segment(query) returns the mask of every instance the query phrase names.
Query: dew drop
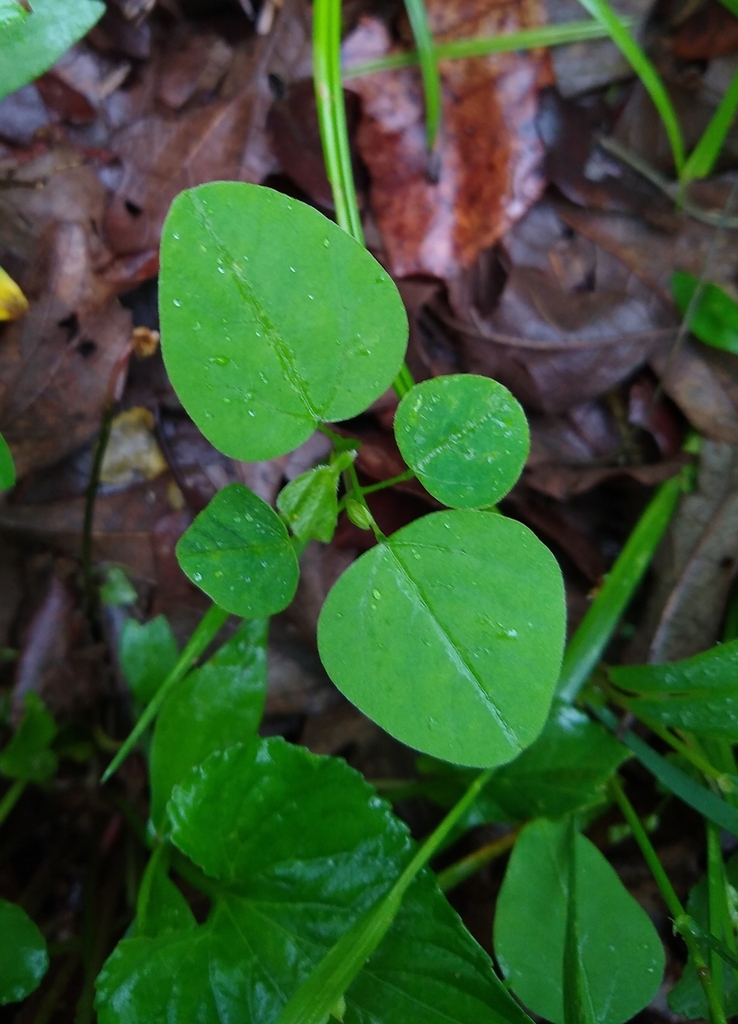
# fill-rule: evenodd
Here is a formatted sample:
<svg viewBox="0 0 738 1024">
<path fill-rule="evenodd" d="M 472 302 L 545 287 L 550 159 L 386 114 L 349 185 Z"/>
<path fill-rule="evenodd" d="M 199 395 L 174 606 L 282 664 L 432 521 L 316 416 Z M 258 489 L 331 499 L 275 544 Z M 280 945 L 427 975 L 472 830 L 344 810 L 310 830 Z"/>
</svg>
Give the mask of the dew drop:
<svg viewBox="0 0 738 1024">
<path fill-rule="evenodd" d="M 193 331 L 200 331 L 202 327 L 201 323 L 199 321 L 195 321 L 192 326 Z"/>
<path fill-rule="evenodd" d="M 323 245 L 326 249 L 330 247 L 330 242 L 328 238 L 324 238 L 323 241 Z"/>
<path fill-rule="evenodd" d="M 195 582 L 201 582 L 202 578 L 202 574 L 198 572 L 194 572 L 192 577 Z"/>
<path fill-rule="evenodd" d="M 373 593 L 373 597 L 377 600 L 381 598 L 381 593 L 379 590 L 375 589 L 371 592 Z"/>
<path fill-rule="evenodd" d="M 296 273 L 295 267 L 291 266 L 289 268 L 292 273 Z"/>
<path fill-rule="evenodd" d="M 308 294 L 308 299 L 313 300 L 314 300 L 314 296 L 312 294 Z"/>
<path fill-rule="evenodd" d="M 222 570 L 216 570 L 214 574 L 215 578 L 222 578 L 223 574 Z"/>
<path fill-rule="evenodd" d="M 228 365 L 230 361 L 229 358 L 223 355 L 218 355 L 211 358 L 210 362 L 220 366 L 224 366 Z"/>
<path fill-rule="evenodd" d="M 173 299 L 173 305 L 178 308 L 181 307 L 181 301 L 177 299 Z"/>
<path fill-rule="evenodd" d="M 223 403 L 226 404 L 231 404 L 231 398 L 226 396 L 226 397 L 223 398 Z"/>
<path fill-rule="evenodd" d="M 178 241 L 180 240 L 180 236 L 179 233 L 173 233 L 173 239 Z"/>
<path fill-rule="evenodd" d="M 221 274 L 225 274 L 225 270 L 224 267 L 220 266 L 218 266 L 218 272 Z"/>
<path fill-rule="evenodd" d="M 254 418 L 255 418 L 255 413 L 253 410 L 249 409 L 248 412 L 249 417 Z"/>
</svg>

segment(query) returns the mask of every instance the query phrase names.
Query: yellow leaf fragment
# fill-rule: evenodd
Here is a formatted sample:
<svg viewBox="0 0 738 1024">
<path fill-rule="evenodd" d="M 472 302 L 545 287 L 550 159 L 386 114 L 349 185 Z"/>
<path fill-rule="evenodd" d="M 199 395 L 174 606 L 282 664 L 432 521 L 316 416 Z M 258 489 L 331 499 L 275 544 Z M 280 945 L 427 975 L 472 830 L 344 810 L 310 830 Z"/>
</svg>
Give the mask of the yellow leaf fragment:
<svg viewBox="0 0 738 1024">
<path fill-rule="evenodd" d="M 0 267 L 0 321 L 13 320 L 22 316 L 28 311 L 29 305 L 27 300 L 20 288 L 10 276 Z"/>
</svg>

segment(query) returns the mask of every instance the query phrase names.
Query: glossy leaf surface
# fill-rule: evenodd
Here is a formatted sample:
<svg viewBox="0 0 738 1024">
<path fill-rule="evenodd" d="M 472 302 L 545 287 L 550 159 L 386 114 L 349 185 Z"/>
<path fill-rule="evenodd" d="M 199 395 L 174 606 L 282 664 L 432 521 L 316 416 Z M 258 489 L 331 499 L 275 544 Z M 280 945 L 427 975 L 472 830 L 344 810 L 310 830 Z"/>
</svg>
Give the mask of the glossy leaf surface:
<svg viewBox="0 0 738 1024">
<path fill-rule="evenodd" d="M 56 734 L 56 724 L 40 698 L 35 692 L 29 691 L 24 698 L 24 714 L 15 733 L 6 747 L 0 753 L 0 774 L 10 778 L 39 783 L 47 782 L 55 773 L 57 766 L 57 757 L 49 747 Z"/>
<path fill-rule="evenodd" d="M 15 467 L 12 454 L 4 438 L 0 434 L 0 490 L 6 490 L 14 486 L 16 479 Z"/>
<path fill-rule="evenodd" d="M 0 1005 L 20 1001 L 35 990 L 46 972 L 49 962 L 45 940 L 37 927 L 21 907 L 0 898 Z"/>
<path fill-rule="evenodd" d="M 283 522 L 272 508 L 242 484 L 233 483 L 217 492 L 207 507 L 197 517 L 178 542 L 176 551 L 179 564 L 188 577 L 225 610 L 244 617 L 259 617 L 271 615 L 285 608 L 291 601 L 297 586 L 299 571 L 296 557 Z"/>
<path fill-rule="evenodd" d="M 0 31 L 17 22 L 23 21 L 29 12 L 16 0 L 0 0 Z"/>
<path fill-rule="evenodd" d="M 218 182 L 189 190 L 176 197 L 165 224 L 161 252 L 160 307 L 163 353 L 169 375 L 181 401 L 205 436 L 224 453 L 238 459 L 263 460 L 289 452 L 309 437 L 319 421 L 339 421 L 361 413 L 389 387 L 400 368 L 407 342 L 407 319 L 399 294 L 390 277 L 366 250 L 340 228 L 311 207 L 265 187 L 233 182 Z"/>
<path fill-rule="evenodd" d="M 539 818 L 524 828 L 511 856 L 498 901 L 494 931 L 495 952 L 506 979 L 525 1006 L 557 1024 L 564 1024 L 564 963 L 570 866 L 567 845 L 568 822 L 553 823 Z M 583 836 L 576 835 L 576 932 L 584 986 L 595 1019 L 601 1024 L 622 1024 L 648 1004 L 658 989 L 664 969 L 664 948 L 649 918 L 623 886 L 612 867 L 592 843 Z"/>
<path fill-rule="evenodd" d="M 521 473 L 529 450 L 529 431 L 523 409 L 507 388 L 490 378 L 469 374 L 441 376 L 418 384 L 407 393 L 399 405 L 395 418 L 395 434 L 402 456 L 430 493 L 450 507 L 480 508 L 494 504 L 509 492 Z"/>
<path fill-rule="evenodd" d="M 172 692 L 163 705 L 157 719 L 151 748 L 150 771 L 152 794 L 151 819 L 157 829 L 163 825 L 166 805 L 174 785 L 181 783 L 191 768 L 201 763 L 213 752 L 253 738 L 261 721 L 266 691 L 266 623 L 262 620 L 246 620 L 235 635 L 220 648 L 206 664 L 190 673 Z"/>
<path fill-rule="evenodd" d="M 360 557 L 335 584 L 322 609 L 318 630 L 319 655 L 336 686 L 361 710 L 399 740 L 426 753 L 459 764 L 485 767 L 510 761 L 535 740 L 544 725 L 561 662 L 565 621 L 561 573 L 551 553 L 526 527 L 501 515 L 475 511 L 446 511 L 418 519 Z"/>
<path fill-rule="evenodd" d="M 104 13 L 104 5 L 96 0 L 33 0 L 32 13 L 26 17 L 3 27 L 0 42 L 2 57 L 0 64 L 0 98 L 10 94 L 46 71 L 68 49 L 91 29 Z"/>
<path fill-rule="evenodd" d="M 526 821 L 536 817 L 559 818 L 574 811 L 593 807 L 604 802 L 606 783 L 621 763 L 629 756 L 629 752 L 601 726 L 571 706 L 554 705 L 552 712 L 537 740 L 513 761 L 498 768 L 467 815 L 467 828 L 497 821 L 513 822 Z M 452 805 L 469 783 L 472 773 L 440 764 L 427 766 L 432 774 L 423 791 L 445 807 Z"/>
<path fill-rule="evenodd" d="M 146 704 L 152 699 L 159 687 L 176 663 L 178 656 L 177 644 L 166 616 L 161 615 L 145 623 L 141 624 L 131 617 L 126 620 L 121 633 L 119 658 L 124 675 L 135 697 L 142 703 Z"/>
<path fill-rule="evenodd" d="M 738 305 L 730 295 L 717 285 L 707 283 L 691 319 L 690 329 L 703 343 L 738 355 Z M 672 275 L 671 282 L 672 291 L 680 313 L 684 316 L 698 284 L 697 279 L 691 274 L 684 272 L 678 272 Z"/>
<path fill-rule="evenodd" d="M 317 757 L 304 750 L 273 739 L 211 755 L 175 792 L 169 806 L 174 842 L 216 881 L 213 908 L 205 924 L 148 938 L 125 939 L 108 960 L 98 980 L 99 1024 L 149 1024 L 153 1020 L 167 1020 L 171 1024 L 221 1024 L 272 1024 L 291 995 L 342 934 L 389 889 L 411 857 L 413 846 L 403 825 L 360 776 L 341 761 Z M 414 881 L 391 930 L 346 994 L 345 1023 L 420 1024 L 523 1024 L 527 1019 L 500 984 L 486 955 L 470 937 L 427 872 Z"/>
<path fill-rule="evenodd" d="M 716 646 L 705 652 L 688 659 L 664 665 L 624 666 L 610 669 L 609 674 L 612 681 L 629 696 L 628 705 L 638 715 L 665 725 L 695 732 L 707 736 L 726 737 L 738 743 L 738 640 Z"/>
</svg>

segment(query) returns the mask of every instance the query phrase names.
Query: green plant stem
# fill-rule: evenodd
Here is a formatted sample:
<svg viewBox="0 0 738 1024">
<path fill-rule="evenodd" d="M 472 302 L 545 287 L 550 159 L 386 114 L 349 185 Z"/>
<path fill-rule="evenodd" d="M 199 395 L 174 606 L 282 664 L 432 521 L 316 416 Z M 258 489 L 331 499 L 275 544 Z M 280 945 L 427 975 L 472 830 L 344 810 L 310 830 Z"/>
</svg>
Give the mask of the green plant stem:
<svg viewBox="0 0 738 1024">
<path fill-rule="evenodd" d="M 521 828 L 515 828 L 499 838 L 494 840 L 456 862 L 439 873 L 438 878 L 438 885 L 446 893 L 471 877 L 487 864 L 508 852 L 514 846 Z"/>
<path fill-rule="evenodd" d="M 573 703 L 592 671 L 599 661 L 625 609 L 642 578 L 670 521 L 686 482 L 686 475 L 683 469 L 679 474 L 662 484 L 640 518 L 596 597 L 566 648 L 557 693 L 558 699 L 566 703 Z"/>
<path fill-rule="evenodd" d="M 441 120 L 442 103 L 440 78 L 435 50 L 426 10 L 424 0 L 405 0 L 405 6 L 417 48 L 424 90 L 427 145 L 429 153 L 433 153 Z"/>
<path fill-rule="evenodd" d="M 664 125 L 671 148 L 677 174 L 680 178 L 685 162 L 685 148 L 679 120 L 663 81 L 649 59 L 621 22 L 617 15 L 606 0 L 579 0 L 582 5 L 592 17 L 598 20 L 607 31 L 612 40 L 637 74 L 657 109 Z"/>
<path fill-rule="evenodd" d="M 402 473 L 388 479 L 375 484 L 360 488 L 361 492 L 365 496 L 393 486 L 399 483 L 415 478 L 415 474 L 413 470 L 408 469 Z"/>
<path fill-rule="evenodd" d="M 313 7 L 313 57 L 316 103 L 325 165 L 333 196 L 337 223 L 358 242 L 363 245 L 364 239 L 354 181 L 340 68 L 341 12 L 341 0 L 315 0 Z M 404 363 L 392 386 L 401 399 L 414 383 L 408 367 Z"/>
<path fill-rule="evenodd" d="M 689 919 L 635 810 L 625 794 L 620 779 L 616 776 L 610 783 L 611 792 L 632 831 L 633 835 L 650 870 L 672 917 L 675 929 L 682 935 L 694 964 L 705 993 L 710 1011 L 711 1024 L 726 1024 L 726 1017 L 714 985 L 712 974 L 695 938 L 688 926 Z"/>
<path fill-rule="evenodd" d="M 18 779 L 11 786 L 0 801 L 0 826 L 4 822 L 22 795 L 27 785 L 26 780 Z"/>
<path fill-rule="evenodd" d="M 490 779 L 495 769 L 491 768 L 479 774 L 467 791 L 418 850 L 389 891 L 341 937 L 292 996 L 278 1018 L 276 1024 L 323 1024 L 389 929 L 400 907 L 404 894 L 418 873 L 443 845 L 448 836 Z"/>
<path fill-rule="evenodd" d="M 435 61 L 481 57 L 497 53 L 503 53 L 608 38 L 610 33 L 595 20 L 585 20 L 553 25 L 490 37 L 479 37 L 436 45 L 432 51 Z M 347 81 L 367 75 L 414 66 L 420 64 L 420 53 L 416 50 L 388 56 L 348 67 L 343 70 L 343 80 Z M 626 30 L 635 23 L 633 18 L 622 18 L 621 23 Z"/>
<path fill-rule="evenodd" d="M 138 740 L 151 723 L 168 695 L 187 673 L 196 659 L 200 657 L 221 629 L 230 614 L 213 603 L 204 615 L 170 673 L 164 680 L 156 694 L 149 703 L 124 743 L 109 765 L 102 777 L 101 782 L 105 783 L 112 775 L 131 751 Z"/>
<path fill-rule="evenodd" d="M 683 169 L 681 180 L 684 185 L 697 178 L 704 178 L 710 174 L 724 143 L 738 107 L 738 71 L 736 71 L 725 93 L 698 143 L 690 155 Z"/>
<path fill-rule="evenodd" d="M 714 823 L 706 821 L 707 854 L 708 914 L 708 929 L 711 934 L 722 940 L 726 937 L 724 927 L 727 912 L 725 871 L 720 844 L 720 834 Z M 723 1004 L 723 970 L 722 961 L 718 953 L 711 949 L 709 956 L 711 973 L 716 997 Z"/>
</svg>

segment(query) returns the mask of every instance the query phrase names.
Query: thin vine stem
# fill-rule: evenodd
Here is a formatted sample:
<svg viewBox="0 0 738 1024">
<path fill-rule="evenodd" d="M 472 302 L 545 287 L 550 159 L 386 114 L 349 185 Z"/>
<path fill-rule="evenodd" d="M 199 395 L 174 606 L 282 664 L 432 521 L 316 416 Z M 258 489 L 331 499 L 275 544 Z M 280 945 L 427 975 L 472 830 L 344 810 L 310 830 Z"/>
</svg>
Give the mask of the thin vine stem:
<svg viewBox="0 0 738 1024">
<path fill-rule="evenodd" d="M 714 984 L 711 971 L 694 936 L 689 927 L 690 920 L 667 875 L 640 819 L 625 793 L 620 778 L 616 775 L 610 782 L 610 791 L 631 830 L 673 920 L 674 928 L 682 935 L 705 993 L 710 1011 L 711 1024 L 726 1024 L 725 1013 Z"/>
<path fill-rule="evenodd" d="M 0 826 L 4 822 L 22 795 L 27 785 L 26 780 L 18 779 L 11 786 L 0 801 Z"/>
</svg>

